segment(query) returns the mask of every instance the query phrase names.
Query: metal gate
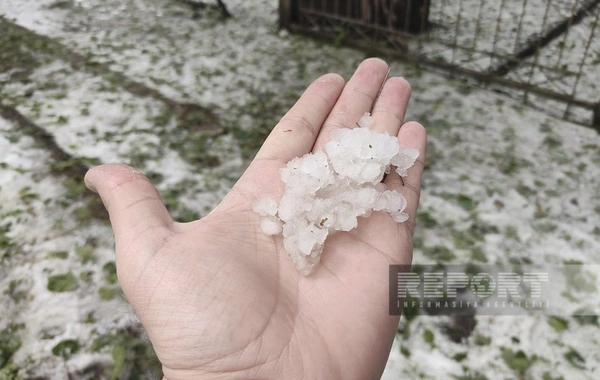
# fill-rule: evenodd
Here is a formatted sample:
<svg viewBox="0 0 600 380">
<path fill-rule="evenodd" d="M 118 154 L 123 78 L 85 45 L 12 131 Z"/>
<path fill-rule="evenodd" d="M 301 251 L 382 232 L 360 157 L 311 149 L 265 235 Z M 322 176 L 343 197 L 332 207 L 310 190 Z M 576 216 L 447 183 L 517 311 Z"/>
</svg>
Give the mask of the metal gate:
<svg viewBox="0 0 600 380">
<path fill-rule="evenodd" d="M 485 84 L 502 87 L 503 91 L 522 98 L 524 102 L 559 117 L 600 130 L 600 38 L 597 39 L 600 19 L 600 0 L 280 0 L 280 26 L 290 31 L 338 41 L 387 55 L 441 68 L 453 73 L 475 78 Z"/>
</svg>

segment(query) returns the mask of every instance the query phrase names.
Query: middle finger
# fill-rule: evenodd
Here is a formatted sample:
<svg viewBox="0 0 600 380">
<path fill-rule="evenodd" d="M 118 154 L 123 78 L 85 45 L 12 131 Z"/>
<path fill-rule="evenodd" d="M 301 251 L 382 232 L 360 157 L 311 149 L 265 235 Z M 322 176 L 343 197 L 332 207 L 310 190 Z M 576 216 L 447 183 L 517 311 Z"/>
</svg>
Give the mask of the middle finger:
<svg viewBox="0 0 600 380">
<path fill-rule="evenodd" d="M 382 85 L 387 76 L 388 70 L 388 65 L 382 60 L 375 58 L 371 58 L 362 62 L 346 85 L 340 97 L 325 121 L 313 148 L 313 151 L 318 151 L 323 149 L 325 145 L 330 139 L 331 134 L 334 130 L 342 128 L 354 128 L 362 115 L 366 112 L 370 111 Z"/>
</svg>

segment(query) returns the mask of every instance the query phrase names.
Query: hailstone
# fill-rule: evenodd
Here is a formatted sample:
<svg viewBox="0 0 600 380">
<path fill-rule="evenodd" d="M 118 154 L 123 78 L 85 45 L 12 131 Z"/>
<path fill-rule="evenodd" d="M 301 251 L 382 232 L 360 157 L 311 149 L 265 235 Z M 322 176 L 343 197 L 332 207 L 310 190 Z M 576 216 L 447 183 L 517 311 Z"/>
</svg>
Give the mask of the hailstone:
<svg viewBox="0 0 600 380">
<path fill-rule="evenodd" d="M 394 222 L 404 222 L 409 218 L 405 210 L 408 201 L 400 193 L 386 188 L 381 182 L 385 175 L 393 168 L 401 176 L 406 176 L 408 170 L 415 162 L 419 154 L 417 149 L 400 147 L 397 137 L 373 131 L 374 119 L 367 113 L 359 120 L 357 128 L 336 130 L 323 150 L 292 159 L 280 172 L 281 178 L 285 185 L 284 192 L 278 204 L 275 200 L 268 198 L 257 199 L 252 208 L 261 217 L 260 228 L 265 235 L 282 235 L 284 247 L 298 271 L 304 275 L 310 274 L 319 262 L 328 235 L 336 231 L 350 231 L 358 226 L 358 217 L 368 217 L 372 211 L 387 211 Z"/>
</svg>

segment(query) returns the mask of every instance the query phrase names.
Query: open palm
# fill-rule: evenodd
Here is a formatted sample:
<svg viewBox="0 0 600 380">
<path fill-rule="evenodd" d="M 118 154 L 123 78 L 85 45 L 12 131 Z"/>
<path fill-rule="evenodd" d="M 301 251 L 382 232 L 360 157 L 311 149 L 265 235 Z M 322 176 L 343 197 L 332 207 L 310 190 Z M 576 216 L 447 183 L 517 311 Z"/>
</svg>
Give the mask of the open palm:
<svg viewBox="0 0 600 380">
<path fill-rule="evenodd" d="M 116 239 L 118 275 L 123 291 L 147 330 L 168 379 L 376 379 L 382 374 L 399 318 L 388 315 L 388 264 L 408 264 L 411 260 L 413 231 L 425 151 L 425 130 L 417 123 L 402 123 L 410 92 L 409 84 L 401 78 L 389 78 L 377 97 L 388 70 L 386 63 L 376 59 L 363 61 L 347 85 L 339 75 L 328 74 L 315 81 L 274 129 L 245 173 L 219 206 L 201 220 L 184 224 L 173 222 L 155 188 L 140 172 L 123 165 L 104 165 L 91 169 L 85 178 L 88 186 L 99 193 L 109 212 Z M 278 172 L 291 158 L 324 148 L 332 129 L 353 127 L 360 116 L 371 109 L 378 129 L 399 137 L 401 145 L 419 149 L 421 154 L 417 163 L 402 180 L 394 171 L 383 181 L 387 186 L 401 192 L 408 200 L 409 221 L 398 225 L 385 213 L 376 213 L 360 220 L 358 228 L 348 233 L 335 233 L 327 240 L 321 262 L 309 277 L 299 275 L 282 246 L 281 237 L 265 236 L 259 231 L 259 217 L 251 209 L 256 198 L 268 196 L 279 200 L 284 190 Z"/>
</svg>

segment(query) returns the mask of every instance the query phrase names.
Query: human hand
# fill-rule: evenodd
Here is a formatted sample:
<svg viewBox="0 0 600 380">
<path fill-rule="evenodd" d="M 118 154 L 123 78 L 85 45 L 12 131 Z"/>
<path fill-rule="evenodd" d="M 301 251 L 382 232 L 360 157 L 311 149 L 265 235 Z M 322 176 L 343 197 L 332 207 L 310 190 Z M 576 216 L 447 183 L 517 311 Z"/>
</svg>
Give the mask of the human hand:
<svg viewBox="0 0 600 380">
<path fill-rule="evenodd" d="M 415 121 L 401 125 L 410 94 L 410 86 L 399 77 L 387 80 L 372 112 L 378 130 L 397 135 L 401 145 L 418 149 L 421 157 L 402 180 L 393 170 L 383 183 L 407 197 L 410 220 L 397 225 L 388 214 L 378 212 L 360 220 L 358 228 L 350 232 L 333 234 L 327 240 L 321 261 L 312 275 L 306 277 L 299 274 L 283 248 L 281 237 L 264 236 L 259 229 L 259 216 L 252 211 L 252 202 L 261 197 L 280 198 L 284 190 L 278 171 L 291 159 L 323 148 L 333 129 L 352 127 L 365 112 L 370 111 L 389 69 L 382 60 L 368 59 L 362 63 L 346 86 L 340 75 L 328 74 L 313 82 L 298 101 L 273 130 L 249 167 L 223 201 L 208 215 L 198 221 L 182 224 L 171 219 L 155 187 L 138 171 L 123 165 L 104 165 L 90 169 L 85 179 L 87 187 L 99 193 L 108 211 L 115 235 L 117 272 L 123 292 L 146 328 L 167 379 L 376 379 L 382 374 L 399 320 L 388 313 L 388 273 L 390 264 L 410 264 L 412 254 L 412 239 L 425 153 L 425 129 Z"/>
</svg>

